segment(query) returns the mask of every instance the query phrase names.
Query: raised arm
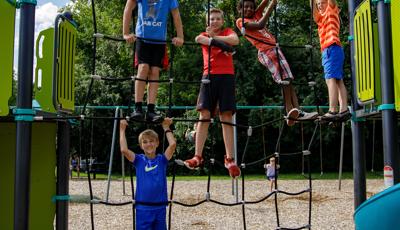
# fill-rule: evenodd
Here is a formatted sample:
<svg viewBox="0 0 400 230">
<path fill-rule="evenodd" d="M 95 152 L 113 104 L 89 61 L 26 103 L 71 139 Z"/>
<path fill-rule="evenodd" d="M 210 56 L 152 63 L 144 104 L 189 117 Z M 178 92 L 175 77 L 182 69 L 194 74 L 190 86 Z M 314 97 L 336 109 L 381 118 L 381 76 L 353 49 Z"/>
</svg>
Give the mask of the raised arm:
<svg viewBox="0 0 400 230">
<path fill-rule="evenodd" d="M 245 23 L 245 27 L 246 29 L 255 30 L 259 30 L 265 28 L 267 22 L 273 10 L 277 3 L 277 0 L 271 0 L 265 12 L 260 20 L 256 22 L 251 22 Z M 265 0 L 264 0 L 257 9 L 258 10 L 263 3 L 264 5 L 264 2 L 269 2 Z M 265 6 L 264 7 L 265 9 Z"/>
<path fill-rule="evenodd" d="M 165 118 L 163 122 L 162 121 L 162 126 L 163 128 L 168 141 L 169 145 L 165 151 L 165 157 L 169 160 L 171 159 L 176 149 L 176 141 L 174 137 L 173 133 L 170 129 L 170 125 L 172 124 L 172 119 L 170 118 Z"/>
<path fill-rule="evenodd" d="M 268 4 L 269 0 L 263 0 L 258 6 L 256 10 L 256 12 L 259 12 L 262 11 L 260 12 L 264 11 L 265 8 Z"/>
<path fill-rule="evenodd" d="M 320 14 L 319 14 L 316 2 L 316 0 L 310 0 L 310 6 L 312 10 L 313 17 L 315 22 L 317 22 L 320 16 Z"/>
<path fill-rule="evenodd" d="M 177 35 L 177 37 L 173 37 L 172 41 L 175 46 L 182 46 L 184 42 L 184 38 L 183 27 L 180 15 L 179 9 L 177 8 L 176 8 L 171 11 L 171 12 L 173 19 L 174 24 Z"/>
<path fill-rule="evenodd" d="M 132 11 L 136 6 L 136 0 L 127 0 L 124 10 L 123 19 L 123 38 L 129 43 L 133 43 L 136 39 L 135 35 L 132 33 L 130 33 L 130 28 L 129 30 L 130 24 L 130 22 L 132 18 Z"/>
<path fill-rule="evenodd" d="M 131 162 L 133 162 L 135 159 L 135 153 L 132 151 L 128 149 L 125 132 L 126 128 L 128 125 L 127 121 L 125 120 L 121 120 L 120 123 L 120 150 L 123 155 Z"/>
</svg>

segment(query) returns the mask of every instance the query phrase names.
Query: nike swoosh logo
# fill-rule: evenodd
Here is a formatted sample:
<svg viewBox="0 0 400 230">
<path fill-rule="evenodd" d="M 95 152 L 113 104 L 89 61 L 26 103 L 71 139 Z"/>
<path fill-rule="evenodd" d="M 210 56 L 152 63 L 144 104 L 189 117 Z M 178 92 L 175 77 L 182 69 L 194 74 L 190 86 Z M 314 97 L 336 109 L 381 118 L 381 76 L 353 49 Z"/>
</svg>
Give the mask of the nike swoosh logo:
<svg viewBox="0 0 400 230">
<path fill-rule="evenodd" d="M 149 172 L 157 168 L 159 166 L 157 165 L 150 167 L 149 168 L 146 164 L 145 168 L 145 172 Z"/>
</svg>

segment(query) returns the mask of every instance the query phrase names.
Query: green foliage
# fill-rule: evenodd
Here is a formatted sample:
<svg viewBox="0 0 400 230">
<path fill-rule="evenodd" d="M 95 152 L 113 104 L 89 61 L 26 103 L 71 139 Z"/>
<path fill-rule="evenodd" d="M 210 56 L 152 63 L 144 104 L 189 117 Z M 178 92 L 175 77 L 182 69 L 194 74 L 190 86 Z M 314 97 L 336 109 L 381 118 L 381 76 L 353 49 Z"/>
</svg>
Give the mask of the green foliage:
<svg viewBox="0 0 400 230">
<path fill-rule="evenodd" d="M 127 105 L 132 98 L 131 82 L 92 82 L 90 74 L 113 77 L 126 77 L 134 75 L 135 71 L 132 67 L 133 59 L 133 47 L 123 42 L 113 42 L 99 39 L 95 44 L 93 36 L 94 30 L 91 3 L 85 0 L 77 0 L 70 8 L 78 25 L 78 34 L 76 64 L 76 103 L 80 105 L 84 104 L 88 90 L 91 86 L 91 94 L 87 101 L 91 105 Z M 258 62 L 256 49 L 241 35 L 234 59 L 236 74 L 236 99 L 238 105 L 283 105 L 280 88 L 274 83 L 268 70 Z M 312 43 L 315 47 L 311 51 L 304 49 L 282 48 L 295 77 L 296 88 L 301 105 L 325 105 L 327 101 L 327 93 L 320 62 L 319 42 L 315 23 L 312 23 Z M 269 24 L 270 31 L 277 34 L 279 44 L 304 45 L 310 43 L 310 10 L 308 1 L 300 0 L 281 0 L 278 5 L 276 18 L 271 17 Z M 302 149 L 302 133 L 300 124 L 290 128 L 285 126 L 280 144 L 276 143 L 281 123 L 276 123 L 261 129 L 254 130 L 253 135 L 250 139 L 245 158 L 245 162 L 250 162 L 275 152 L 276 146 L 280 146 L 282 152 L 298 151 Z M 173 78 L 177 81 L 197 81 L 201 80 L 203 61 L 200 47 L 188 45 L 180 48 L 169 47 L 169 56 L 172 63 L 169 71 L 161 73 L 160 79 Z M 107 161 L 111 144 L 113 121 L 96 120 L 93 127 L 93 135 L 91 135 L 91 123 L 86 120 L 83 124 L 84 130 L 82 134 L 85 138 L 80 150 L 82 154 L 91 152 L 101 161 Z M 97 32 L 118 37 L 122 37 L 122 18 L 125 1 L 110 0 L 96 2 L 96 12 Z M 185 41 L 192 42 L 199 33 L 205 30 L 207 6 L 208 1 L 180 0 L 180 11 L 184 27 Z M 158 105 L 195 105 L 200 84 L 185 85 L 181 84 L 173 84 L 171 102 L 169 98 L 169 84 L 160 84 L 157 101 Z M 240 110 L 237 114 L 237 123 L 255 125 L 282 117 L 282 111 L 276 110 Z M 326 170 L 336 169 L 337 161 L 333 152 L 338 152 L 339 129 L 323 129 L 322 149 L 328 152 L 329 159 Z M 191 123 L 175 122 L 175 134 L 178 142 L 177 157 L 185 160 L 194 153 L 194 145 L 185 140 L 184 134 L 187 129 L 192 127 Z M 214 125 L 210 130 L 205 150 L 207 156 L 214 152 L 217 160 L 222 161 L 224 150 L 220 125 Z M 225 25 L 235 29 L 235 22 L 238 17 L 236 10 L 236 0 L 213 0 L 212 7 L 220 7 L 225 13 Z M 136 150 L 138 132 L 149 126 L 132 122 L 128 131 L 128 143 Z M 283 171 L 299 172 L 301 168 L 301 158 L 282 159 L 288 167 L 282 168 Z M 342 41 L 346 41 L 348 19 L 346 4 L 339 3 L 342 8 Z M 241 159 L 246 141 L 247 129 L 238 129 L 238 152 Z M 194 111 L 173 111 L 171 116 L 185 118 L 198 118 L 198 113 Z M 306 123 L 303 130 L 305 147 L 313 132 L 315 126 L 311 123 Z M 87 111 L 87 115 L 100 116 L 114 116 L 113 111 L 96 110 L 98 111 Z M 74 148 L 79 151 L 79 126 L 74 128 L 75 134 L 73 141 Z M 318 137 L 311 150 L 315 153 L 319 152 Z M 307 86 L 307 81 L 316 81 L 317 85 L 314 89 Z M 169 28 L 168 38 L 173 37 L 175 33 L 172 24 Z M 114 163 L 119 168 L 119 154 L 115 155 Z M 252 169 L 256 172 L 263 171 L 262 167 L 258 165 Z M 319 166 L 319 160 L 316 156 L 311 163 Z M 351 169 L 351 157 L 348 157 L 347 169 Z M 350 133 L 346 132 L 345 139 L 350 140 Z M 154 128 L 162 133 L 160 127 L 150 126 Z M 350 145 L 344 151 L 351 151 Z M 93 56 L 97 61 L 93 64 Z M 94 54 L 94 44 L 97 50 Z M 182 173 L 189 173 L 186 169 Z"/>
</svg>

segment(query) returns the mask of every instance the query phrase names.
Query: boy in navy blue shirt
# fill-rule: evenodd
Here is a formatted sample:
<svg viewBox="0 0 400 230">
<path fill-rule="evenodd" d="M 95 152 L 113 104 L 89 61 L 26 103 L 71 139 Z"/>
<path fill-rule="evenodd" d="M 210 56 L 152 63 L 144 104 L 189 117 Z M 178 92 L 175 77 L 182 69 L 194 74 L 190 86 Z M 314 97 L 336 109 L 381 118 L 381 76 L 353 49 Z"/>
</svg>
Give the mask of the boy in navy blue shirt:
<svg viewBox="0 0 400 230">
<path fill-rule="evenodd" d="M 144 117 L 142 109 L 143 100 L 146 84 L 146 80 L 154 81 L 159 80 L 159 74 L 160 70 L 163 66 L 163 60 L 165 52 L 166 43 L 167 23 L 169 12 L 171 13 L 177 35 L 172 39 L 172 43 L 176 46 L 182 46 L 184 42 L 183 27 L 178 7 L 179 5 L 177 0 L 127 0 L 123 17 L 123 37 L 128 43 L 132 43 L 136 41 L 136 50 L 138 57 L 138 70 L 137 79 L 135 82 L 135 110 L 130 117 L 136 120 L 140 120 Z M 149 82 L 147 97 L 147 109 L 146 118 L 148 121 L 157 122 L 162 120 L 161 116 L 155 112 L 155 105 L 158 88 L 158 82 Z M 132 11 L 138 4 L 138 16 L 135 34 L 129 32 L 129 26 L 132 16 Z"/>
<path fill-rule="evenodd" d="M 168 163 L 176 149 L 176 141 L 172 132 L 169 127 L 172 123 L 172 119 L 168 118 L 165 118 L 162 125 L 169 144 L 164 154 L 156 153 L 156 150 L 159 145 L 159 139 L 157 133 L 150 129 L 143 131 L 139 136 L 139 144 L 143 152 L 136 154 L 132 151 L 128 149 L 125 133 L 126 127 L 129 125 L 125 119 L 120 122 L 120 147 L 121 153 L 136 167 L 136 183 L 137 189 L 135 198 L 136 202 L 136 230 L 166 230 L 166 206 L 168 201 L 167 194 L 167 185 L 166 172 Z M 160 205 L 146 205 L 145 203 L 160 203 Z"/>
</svg>

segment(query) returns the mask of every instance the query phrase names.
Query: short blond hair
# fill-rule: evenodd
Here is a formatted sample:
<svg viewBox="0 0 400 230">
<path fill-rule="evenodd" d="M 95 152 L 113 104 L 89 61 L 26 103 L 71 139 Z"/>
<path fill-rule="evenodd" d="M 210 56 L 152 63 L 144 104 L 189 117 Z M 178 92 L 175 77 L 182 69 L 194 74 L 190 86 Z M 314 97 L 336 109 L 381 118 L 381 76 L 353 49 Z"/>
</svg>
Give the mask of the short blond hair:
<svg viewBox="0 0 400 230">
<path fill-rule="evenodd" d="M 223 21 L 224 19 L 224 12 L 220 9 L 216 8 L 212 8 L 211 10 L 210 8 L 209 14 L 211 15 L 213 13 L 217 13 L 221 14 Z M 209 19 L 208 15 L 208 11 L 206 14 L 206 24 L 208 24 L 208 17 Z"/>
<path fill-rule="evenodd" d="M 160 141 L 159 140 L 158 134 L 153 130 L 151 129 L 147 129 L 145 130 L 140 133 L 138 138 L 139 144 L 141 144 L 144 138 L 144 137 L 148 137 L 156 139 L 156 141 Z"/>
</svg>

